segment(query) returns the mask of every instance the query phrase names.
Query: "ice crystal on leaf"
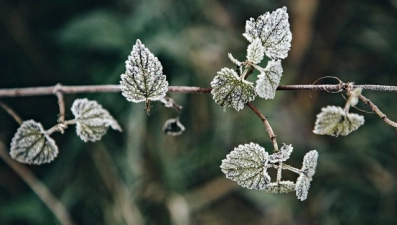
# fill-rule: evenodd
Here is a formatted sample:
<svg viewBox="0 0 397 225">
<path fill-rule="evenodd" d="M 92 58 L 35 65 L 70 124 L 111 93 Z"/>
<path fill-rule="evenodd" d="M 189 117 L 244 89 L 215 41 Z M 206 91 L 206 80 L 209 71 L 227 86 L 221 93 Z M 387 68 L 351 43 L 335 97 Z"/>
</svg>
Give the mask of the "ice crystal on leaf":
<svg viewBox="0 0 397 225">
<path fill-rule="evenodd" d="M 312 180 L 313 175 L 315 174 L 315 170 L 317 165 L 318 153 L 316 150 L 313 150 L 309 152 L 304 156 L 303 165 L 301 171 L 302 171 L 296 182 L 296 194 L 298 198 L 302 201 L 307 199 L 308 192 L 310 187 L 310 183 Z"/>
<path fill-rule="evenodd" d="M 260 71 L 260 75 L 258 75 L 258 79 L 256 82 L 256 91 L 259 96 L 259 97 L 267 99 L 273 99 L 275 96 L 276 90 L 278 86 L 282 76 L 283 70 L 281 63 L 281 60 L 273 60 L 269 61 L 265 69 L 264 69 L 257 66 L 254 67 Z"/>
<path fill-rule="evenodd" d="M 293 149 L 292 145 L 289 145 L 283 144 L 279 151 L 272 153 L 274 154 L 269 155 L 269 162 L 274 163 L 279 162 L 283 162 L 287 160 L 290 156 L 291 152 L 292 154 Z"/>
<path fill-rule="evenodd" d="M 52 138 L 47 135 L 41 124 L 36 122 L 33 120 L 29 120 L 22 123 L 22 124 L 18 129 L 12 140 L 11 145 L 10 153 L 11 157 L 19 162 L 29 164 L 34 164 L 38 165 L 51 162 L 58 154 L 58 148 L 55 142 Z"/>
<path fill-rule="evenodd" d="M 364 124 L 365 121 L 363 116 L 357 114 L 351 113 L 346 113 L 342 108 L 335 106 L 329 106 L 322 108 L 322 112 L 317 115 L 317 119 L 315 123 L 315 127 L 313 131 L 315 134 L 337 136 L 341 135 L 345 136 L 353 131 L 357 130 L 360 126 Z"/>
<path fill-rule="evenodd" d="M 245 104 L 254 100 L 256 96 L 255 88 L 251 82 L 244 80 L 238 76 L 234 70 L 228 68 L 224 68 L 218 72 L 216 76 L 211 83 L 211 87 L 213 88 L 211 92 L 216 103 L 222 106 L 232 107 L 238 111 L 244 108 L 244 104 Z"/>
<path fill-rule="evenodd" d="M 267 185 L 266 190 L 267 192 L 272 193 L 287 193 L 295 191 L 295 183 L 291 181 L 282 181 L 278 182 L 274 182 Z"/>
<path fill-rule="evenodd" d="M 253 42 L 256 38 L 260 38 L 265 49 L 265 53 L 269 58 L 276 59 L 282 59 L 286 58 L 290 49 L 291 45 L 292 35 L 290 29 L 290 25 L 288 19 L 287 7 L 282 7 L 270 13 L 268 12 L 260 16 L 255 20 L 252 18 L 246 22 L 245 31 L 243 35 L 249 42 Z"/>
<path fill-rule="evenodd" d="M 163 98 L 168 90 L 168 82 L 166 81 L 166 77 L 163 73 L 163 69 L 159 60 L 142 44 L 140 40 L 137 40 L 126 62 L 126 69 L 125 73 L 121 75 L 121 80 L 120 82 L 123 96 L 129 101 L 134 102 L 140 102 L 145 101 L 146 103 L 159 100 Z"/>
<path fill-rule="evenodd" d="M 247 58 L 248 62 L 253 63 L 251 64 L 256 64 L 260 63 L 263 59 L 264 55 L 264 47 L 263 47 L 260 39 L 259 38 L 256 38 L 248 45 L 247 50 Z"/>
<path fill-rule="evenodd" d="M 228 53 L 228 56 L 232 63 L 236 64 L 238 66 L 242 66 L 243 63 L 236 59 L 235 59 L 231 53 Z"/>
<path fill-rule="evenodd" d="M 81 139 L 85 142 L 90 141 L 94 142 L 100 140 L 103 135 L 105 134 L 109 126 L 116 130 L 121 131 L 121 128 L 117 122 L 110 114 L 107 110 L 102 108 L 102 106 L 95 101 L 90 101 L 87 99 L 76 99 L 73 104 L 71 109 L 76 121 L 76 132 Z"/>
<path fill-rule="evenodd" d="M 225 173 L 226 177 L 236 182 L 243 187 L 251 189 L 264 190 L 270 182 L 270 176 L 268 175 L 266 166 L 268 161 L 268 154 L 264 148 L 254 143 L 240 145 L 227 155 L 226 159 L 222 160 L 221 169 L 223 173 Z"/>
</svg>

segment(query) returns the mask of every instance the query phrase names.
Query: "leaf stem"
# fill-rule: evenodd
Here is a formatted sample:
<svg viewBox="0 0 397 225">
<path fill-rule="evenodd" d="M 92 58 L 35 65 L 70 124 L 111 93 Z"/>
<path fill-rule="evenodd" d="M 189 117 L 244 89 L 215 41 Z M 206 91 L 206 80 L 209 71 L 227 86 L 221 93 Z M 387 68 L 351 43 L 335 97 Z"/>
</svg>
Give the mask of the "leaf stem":
<svg viewBox="0 0 397 225">
<path fill-rule="evenodd" d="M 276 139 L 276 135 L 274 133 L 270 124 L 265 116 L 261 113 L 259 111 L 252 103 L 247 103 L 246 105 L 261 119 L 265 126 L 271 140 L 273 144 L 274 150 L 274 152 L 278 152 L 279 151 L 278 146 Z"/>
<path fill-rule="evenodd" d="M 385 114 L 373 103 L 368 99 L 362 95 L 361 94 L 357 97 L 361 100 L 371 108 L 383 121 L 389 125 L 394 127 L 397 128 L 397 123 L 387 118 L 386 114 Z"/>
<path fill-rule="evenodd" d="M 63 123 L 65 119 L 65 106 L 63 94 L 61 90 L 60 90 L 62 86 L 60 85 L 62 84 L 56 84 L 54 88 L 54 93 L 57 97 L 58 98 L 59 112 L 59 119 L 58 119 L 60 123 Z"/>
</svg>

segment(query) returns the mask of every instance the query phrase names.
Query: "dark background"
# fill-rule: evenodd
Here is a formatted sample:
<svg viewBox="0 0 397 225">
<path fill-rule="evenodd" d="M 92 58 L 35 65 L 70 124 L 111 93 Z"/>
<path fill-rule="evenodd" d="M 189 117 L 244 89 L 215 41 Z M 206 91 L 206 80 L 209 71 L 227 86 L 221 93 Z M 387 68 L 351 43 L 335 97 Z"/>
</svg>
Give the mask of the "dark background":
<svg viewBox="0 0 397 225">
<path fill-rule="evenodd" d="M 327 224 L 397 224 L 397 164 L 396 129 L 387 125 L 362 102 L 357 107 L 369 112 L 351 111 L 364 115 L 367 123 L 347 137 L 316 136 L 312 132 L 316 115 L 322 107 L 330 104 L 343 106 L 345 101 L 341 94 L 301 91 L 279 91 L 272 102 L 257 98 L 254 103 L 269 120 L 280 143 L 292 144 L 295 149 L 288 164 L 299 167 L 306 152 L 315 148 L 319 153 L 318 167 L 306 201 L 298 201 L 294 193 L 277 195 L 260 191 L 243 189 L 225 178 L 219 167 L 221 161 L 232 149 L 240 144 L 256 142 L 270 151 L 272 147 L 264 126 L 254 113 L 247 108 L 239 112 L 216 105 L 209 94 L 170 94 L 183 108 L 180 119 L 187 129 L 180 137 L 165 136 L 161 129 L 167 119 L 178 115 L 154 101 L 150 117 L 143 111 L 144 105 L 127 102 L 120 93 L 67 95 L 65 99 L 68 109 L 76 98 L 85 97 L 99 102 L 118 120 L 124 131 L 120 133 L 110 129 L 100 142 L 85 143 L 76 136 L 73 125 L 62 134 L 53 134 L 61 152 L 52 163 L 40 166 L 26 166 L 63 204 L 76 224 L 207 224 Z M 60 0 L 22 1 L 0 0 L 0 88 L 7 88 L 54 85 L 58 83 L 66 85 L 118 84 L 125 67 L 124 63 L 136 39 L 140 39 L 160 60 L 170 85 L 209 87 L 209 83 L 222 67 L 234 67 L 227 57 L 228 51 L 243 61 L 248 43 L 242 36 L 246 20 L 283 6 L 288 7 L 293 38 L 291 52 L 283 62 L 284 72 L 281 84 L 310 84 L 324 76 L 335 76 L 347 83 L 397 85 L 397 1 L 352 0 L 319 1 L 315 0 L 275 1 L 269 0 L 239 1 L 213 0 L 192 1 L 172 0 Z M 34 192 L 4 161 L 0 159 L 0 225 L 36 225 L 59 224 L 58 220 Z M 58 109 L 56 96 L 1 98 L 24 119 L 33 119 L 42 123 L 47 130 L 57 122 Z M 364 95 L 368 97 L 392 119 L 397 120 L 396 93 L 387 93 L 364 91 Z M 0 139 L 8 147 L 18 125 L 4 110 L 0 110 Z M 323 79 L 318 83 L 338 83 L 336 79 Z M 284 178 L 296 179 L 296 175 L 285 172 Z M 69 108 L 66 117 L 73 118 Z"/>
</svg>

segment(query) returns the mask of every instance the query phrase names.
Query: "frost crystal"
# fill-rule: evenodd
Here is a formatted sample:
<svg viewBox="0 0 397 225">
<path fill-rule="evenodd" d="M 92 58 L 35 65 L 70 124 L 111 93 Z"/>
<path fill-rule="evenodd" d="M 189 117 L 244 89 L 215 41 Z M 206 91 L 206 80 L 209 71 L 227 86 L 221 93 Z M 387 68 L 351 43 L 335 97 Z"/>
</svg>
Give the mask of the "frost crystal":
<svg viewBox="0 0 397 225">
<path fill-rule="evenodd" d="M 140 102 L 144 101 L 147 103 L 150 101 L 155 101 L 159 100 L 165 96 L 168 89 L 168 83 L 164 74 L 163 76 L 162 66 L 159 60 L 142 44 L 140 40 L 137 40 L 126 62 L 126 72 L 122 74 L 120 83 L 122 88 L 122 94 L 128 101 L 135 102 Z"/>
<path fill-rule="evenodd" d="M 292 154 L 293 149 L 292 145 L 289 145 L 283 144 L 281 148 L 280 148 L 278 152 L 272 153 L 274 154 L 269 155 L 269 162 L 274 163 L 279 162 L 283 162 L 287 160 L 290 156 L 291 152 Z"/>
<path fill-rule="evenodd" d="M 286 193 L 293 192 L 295 189 L 295 183 L 291 181 L 279 181 L 281 182 L 276 182 L 268 184 L 266 188 L 266 191 L 270 193 Z"/>
<path fill-rule="evenodd" d="M 242 66 L 242 62 L 238 61 L 240 60 L 235 59 L 231 53 L 228 53 L 228 56 L 229 58 L 232 62 L 233 63 L 237 65 L 238 66 Z"/>
<path fill-rule="evenodd" d="M 247 188 L 251 189 L 264 190 L 270 182 L 270 176 L 268 175 L 266 166 L 268 161 L 268 154 L 264 148 L 254 143 L 240 145 L 227 155 L 226 159 L 222 160 L 221 169 L 223 173 L 225 173 L 226 177 L 236 182 L 240 185 Z"/>
<path fill-rule="evenodd" d="M 296 184 L 296 194 L 298 198 L 302 201 L 306 200 L 310 186 L 310 182 L 312 181 L 312 178 L 315 173 L 315 170 L 317 165 L 318 153 L 316 150 L 311 150 L 313 151 L 308 152 L 304 157 L 302 169 L 301 168 L 302 172 L 298 178 Z"/>
<path fill-rule="evenodd" d="M 175 136 L 177 136 L 183 133 L 184 130 L 185 132 L 185 127 L 180 123 L 179 118 L 171 118 L 166 121 L 163 127 L 163 132 L 168 135 Z"/>
<path fill-rule="evenodd" d="M 277 58 L 282 59 L 286 58 L 289 50 L 291 46 L 292 35 L 290 29 L 290 25 L 288 21 L 288 17 L 287 8 L 283 7 L 276 10 L 271 13 L 268 12 L 258 17 L 257 21 L 252 18 L 246 22 L 245 31 L 243 35 L 249 42 L 253 42 L 255 38 L 260 38 L 262 42 L 265 49 L 265 53 L 268 57 L 273 59 Z"/>
<path fill-rule="evenodd" d="M 211 83 L 211 87 L 214 89 L 211 92 L 216 103 L 222 106 L 232 107 L 238 111 L 244 108 L 244 104 L 252 101 L 255 99 L 256 95 L 255 89 L 251 82 L 241 79 L 234 70 L 228 68 L 224 68 L 218 72 L 216 76 Z"/>
<path fill-rule="evenodd" d="M 337 136 L 341 135 L 345 136 L 353 131 L 357 130 L 360 126 L 364 124 L 365 121 L 363 116 L 357 114 L 349 113 L 346 114 L 342 108 L 335 106 L 328 106 L 323 108 L 322 107 L 322 112 L 317 115 L 317 119 L 315 123 L 315 127 L 313 131 L 315 134 Z"/>
<path fill-rule="evenodd" d="M 102 106 L 95 101 L 90 101 L 87 99 L 76 99 L 73 104 L 71 109 L 76 121 L 76 132 L 81 139 L 85 142 L 90 141 L 94 142 L 100 140 L 101 138 L 106 132 L 109 126 L 116 130 L 121 131 L 121 128 L 117 122 L 110 114 L 107 110 L 102 108 Z"/>
<path fill-rule="evenodd" d="M 12 140 L 10 153 L 11 157 L 19 162 L 29 164 L 36 164 L 38 165 L 51 162 L 58 154 L 58 148 L 55 142 L 52 138 L 47 135 L 41 124 L 36 122 L 33 120 L 29 120 L 22 123 L 22 125 L 18 129 Z"/>
<path fill-rule="evenodd" d="M 256 82 L 256 91 L 258 95 L 262 98 L 269 99 L 273 99 L 275 96 L 276 90 L 278 86 L 282 76 L 283 70 L 281 63 L 281 60 L 273 60 L 269 61 L 265 69 L 263 69 L 257 66 L 255 67 L 259 70 L 261 74 L 259 76 L 258 74 L 258 79 Z"/>
<path fill-rule="evenodd" d="M 253 64 L 257 64 L 261 62 L 263 60 L 264 54 L 264 47 L 263 47 L 260 39 L 258 38 L 256 38 L 248 45 L 247 50 L 247 60 Z"/>
</svg>

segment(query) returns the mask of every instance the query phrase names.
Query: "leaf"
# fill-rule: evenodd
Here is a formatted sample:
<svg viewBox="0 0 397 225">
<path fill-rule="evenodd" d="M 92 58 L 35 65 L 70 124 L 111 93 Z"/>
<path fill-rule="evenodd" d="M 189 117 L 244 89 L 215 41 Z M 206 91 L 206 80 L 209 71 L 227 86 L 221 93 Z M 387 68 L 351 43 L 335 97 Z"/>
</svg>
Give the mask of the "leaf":
<svg viewBox="0 0 397 225">
<path fill-rule="evenodd" d="M 123 131 L 117 122 L 110 114 L 107 110 L 102 108 L 102 106 L 95 101 L 90 101 L 85 98 L 83 99 L 76 99 L 73 104 L 71 109 L 76 121 L 76 132 L 79 137 L 85 142 L 90 141 L 94 142 L 100 140 L 101 138 L 106 132 L 109 126 L 114 130 Z"/>
<path fill-rule="evenodd" d="M 244 103 L 250 102 L 254 100 L 256 96 L 255 88 L 253 86 L 251 82 L 241 79 L 234 70 L 228 68 L 224 68 L 218 72 L 216 76 L 211 83 L 211 87 L 213 88 L 211 92 L 216 103 L 224 107 L 232 107 L 238 111 L 244 108 Z"/>
<path fill-rule="evenodd" d="M 185 127 L 180 123 L 179 118 L 171 118 L 166 121 L 163 127 L 163 132 L 168 135 L 175 136 L 177 136 L 183 133 L 184 130 L 185 132 Z"/>
<path fill-rule="evenodd" d="M 347 103 L 350 105 L 348 106 L 353 106 L 357 105 L 357 104 L 359 100 L 358 101 L 358 96 L 361 95 L 362 89 L 363 88 L 357 88 L 353 89 L 354 90 L 348 92 L 349 97 L 347 101 Z"/>
<path fill-rule="evenodd" d="M 308 192 L 310 187 L 310 183 L 312 180 L 313 175 L 315 174 L 315 170 L 317 165 L 318 153 L 316 150 L 311 150 L 313 151 L 308 152 L 304 157 L 302 169 L 301 168 L 302 172 L 298 178 L 296 184 L 296 192 L 297 198 L 303 201 L 307 199 Z"/>
<path fill-rule="evenodd" d="M 122 94 L 128 101 L 135 102 L 140 102 L 144 101 L 147 103 L 150 101 L 156 101 L 164 98 L 168 89 L 168 83 L 165 75 L 163 75 L 162 66 L 159 60 L 142 44 L 140 40 L 137 40 L 126 62 L 126 72 L 121 75 L 121 83 Z"/>
<path fill-rule="evenodd" d="M 279 183 L 275 182 L 268 184 L 266 188 L 266 191 L 270 193 L 287 193 L 295 191 L 295 183 L 291 181 L 280 181 Z"/>
<path fill-rule="evenodd" d="M 256 38 L 248 45 L 247 50 L 247 60 L 253 64 L 257 64 L 261 62 L 263 60 L 264 54 L 264 47 L 263 47 L 260 39 L 258 38 Z"/>
<path fill-rule="evenodd" d="M 58 148 L 55 142 L 52 138 L 47 135 L 41 124 L 36 122 L 33 120 L 29 120 L 22 123 L 22 124 L 18 129 L 12 140 L 10 154 L 12 158 L 19 162 L 29 164 L 34 164 L 38 165 L 46 163 L 53 161 L 58 154 Z"/>
<path fill-rule="evenodd" d="M 357 114 L 349 113 L 346 114 L 342 108 L 335 106 L 329 106 L 322 108 L 322 112 L 317 115 L 317 118 L 313 132 L 320 135 L 329 135 L 337 137 L 337 136 L 341 135 L 345 136 L 352 132 L 356 130 L 362 125 L 363 125 L 365 121 L 363 116 Z"/>
<path fill-rule="evenodd" d="M 245 31 L 243 35 L 249 42 L 253 42 L 255 38 L 260 38 L 262 42 L 265 49 L 265 53 L 269 58 L 276 59 L 282 59 L 286 58 L 290 49 L 291 45 L 292 35 L 290 29 L 290 25 L 288 21 L 288 15 L 286 7 L 282 7 L 271 13 L 267 12 L 259 17 L 255 20 L 252 18 L 246 22 Z"/>
<path fill-rule="evenodd" d="M 227 155 L 226 159 L 222 160 L 222 163 L 220 167 L 223 173 L 225 173 L 226 177 L 236 182 L 243 187 L 251 189 L 264 190 L 270 182 L 270 177 L 267 172 L 268 153 L 266 152 L 264 148 L 254 143 L 240 145 Z"/>
<path fill-rule="evenodd" d="M 292 154 L 293 149 L 292 145 L 289 145 L 283 144 L 281 148 L 280 148 L 278 152 L 274 152 L 273 154 L 269 155 L 269 162 L 273 163 L 286 161 L 290 156 L 291 152 Z"/>
<path fill-rule="evenodd" d="M 273 60 L 269 61 L 265 69 L 263 69 L 257 66 L 254 67 L 260 71 L 260 75 L 258 75 L 258 79 L 256 82 L 256 91 L 258 95 L 262 98 L 269 99 L 273 99 L 275 96 L 276 90 L 278 86 L 282 76 L 283 70 L 281 63 L 281 60 Z"/>
</svg>

